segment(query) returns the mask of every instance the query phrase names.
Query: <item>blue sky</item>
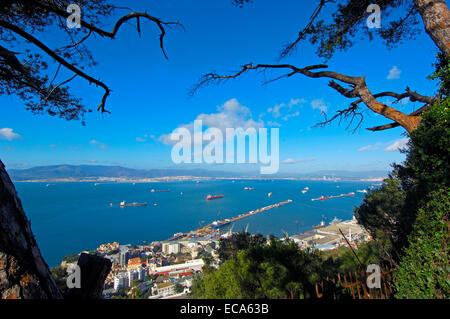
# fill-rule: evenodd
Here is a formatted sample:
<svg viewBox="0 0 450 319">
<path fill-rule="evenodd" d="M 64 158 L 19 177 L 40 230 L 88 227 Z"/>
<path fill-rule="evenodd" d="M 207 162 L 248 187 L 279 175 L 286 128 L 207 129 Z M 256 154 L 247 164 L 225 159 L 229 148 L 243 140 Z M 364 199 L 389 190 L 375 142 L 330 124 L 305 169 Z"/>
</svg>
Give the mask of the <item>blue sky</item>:
<svg viewBox="0 0 450 319">
<path fill-rule="evenodd" d="M 321 119 L 321 110 L 326 110 L 328 115 L 347 106 L 350 101 L 329 88 L 326 79 L 312 79 L 300 76 L 285 79 L 263 86 L 264 78 L 263 74 L 253 73 L 222 85 L 203 88 L 192 98 L 187 93 L 201 75 L 214 70 L 223 73 L 233 71 L 247 63 L 276 63 L 280 50 L 285 43 L 294 39 L 314 9 L 315 1 L 281 1 L 257 0 L 241 9 L 231 5 L 231 0 L 212 1 L 202 0 L 155 0 L 151 1 L 132 1 L 126 5 L 137 11 L 144 11 L 168 21 L 181 21 L 187 30 L 173 28 L 166 30 L 165 47 L 169 60 L 165 60 L 159 48 L 158 30 L 153 23 L 143 24 L 141 39 L 133 26 L 126 25 L 120 30 L 115 40 L 92 38 L 86 41 L 99 65 L 86 71 L 105 82 L 113 91 L 106 104 L 112 114 L 89 113 L 86 118 L 86 127 L 75 121 L 70 122 L 45 115 L 34 115 L 26 111 L 23 101 L 11 96 L 0 96 L 0 157 L 8 168 L 16 168 L 57 164 L 86 164 L 121 165 L 134 168 L 157 168 L 180 167 L 171 161 L 171 145 L 164 144 L 164 137 L 178 127 L 191 123 L 202 114 L 211 119 L 226 119 L 232 123 L 262 123 L 266 127 L 278 127 L 280 131 L 280 172 L 309 172 L 317 170 L 387 170 L 392 162 L 401 162 L 405 156 L 395 149 L 405 143 L 404 129 L 398 128 L 381 132 L 370 132 L 363 128 L 388 123 L 387 119 L 368 111 L 360 130 L 353 134 L 345 129 L 345 122 L 340 125 L 333 124 L 325 128 L 310 128 Z M 377 39 L 371 42 L 361 40 L 346 52 L 338 52 L 328 63 L 331 70 L 355 76 L 365 75 L 370 90 L 374 93 L 387 90 L 402 93 L 407 86 L 425 95 L 433 95 L 436 89 L 436 83 L 425 78 L 432 73 L 437 49 L 424 31 L 416 40 L 408 42 L 390 51 Z M 104 92 L 81 79 L 75 79 L 71 84 L 72 92 L 81 96 L 85 104 L 95 109 Z M 305 41 L 296 54 L 282 61 L 299 67 L 324 62 L 314 55 L 314 48 Z M 240 171 L 248 169 L 248 165 L 217 165 L 197 164 L 193 167 Z M 62 33 L 35 35 L 54 48 L 61 43 Z M 410 112 L 418 105 L 408 102 L 395 105 L 403 111 Z M 110 29 L 118 15 L 104 20 L 104 28 Z M 59 82 L 67 79 L 70 73 L 59 73 Z M 49 70 L 56 70 L 57 65 L 51 64 Z M 232 102 L 234 109 L 226 108 Z M 117 15 L 128 13 L 119 10 Z M 330 11 L 325 10 L 322 14 L 326 16 Z M 278 75 L 272 72 L 268 77 Z"/>
</svg>

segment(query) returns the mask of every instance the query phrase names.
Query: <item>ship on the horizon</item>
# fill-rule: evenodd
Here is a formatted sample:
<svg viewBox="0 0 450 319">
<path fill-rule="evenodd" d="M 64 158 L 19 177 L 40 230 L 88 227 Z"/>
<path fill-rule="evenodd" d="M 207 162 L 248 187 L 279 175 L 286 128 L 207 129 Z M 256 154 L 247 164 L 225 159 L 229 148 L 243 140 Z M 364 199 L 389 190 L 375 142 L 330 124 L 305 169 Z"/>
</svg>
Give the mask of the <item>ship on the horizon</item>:
<svg viewBox="0 0 450 319">
<path fill-rule="evenodd" d="M 208 195 L 206 198 L 206 200 L 211 200 L 221 198 L 225 195 Z"/>
<path fill-rule="evenodd" d="M 120 202 L 119 206 L 122 207 L 132 207 L 143 206 L 147 206 L 147 203 L 146 202 L 142 203 L 135 202 L 129 203 L 125 203 L 127 202 L 124 201 Z"/>
<path fill-rule="evenodd" d="M 254 190 L 254 187 L 244 187 L 244 190 Z"/>
</svg>

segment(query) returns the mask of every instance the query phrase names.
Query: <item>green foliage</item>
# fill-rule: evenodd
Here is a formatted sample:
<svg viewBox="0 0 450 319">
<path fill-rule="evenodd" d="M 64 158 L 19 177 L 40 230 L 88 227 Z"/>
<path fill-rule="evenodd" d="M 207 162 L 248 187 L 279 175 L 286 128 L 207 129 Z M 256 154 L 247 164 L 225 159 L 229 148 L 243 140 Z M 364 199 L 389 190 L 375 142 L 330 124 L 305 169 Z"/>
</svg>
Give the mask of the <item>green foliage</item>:
<svg viewBox="0 0 450 319">
<path fill-rule="evenodd" d="M 387 236 L 392 242 L 394 250 L 400 252 L 403 247 L 407 246 L 408 236 L 412 230 L 413 224 L 417 216 L 418 209 L 427 201 L 428 194 L 433 191 L 450 185 L 449 165 L 450 161 L 450 120 L 449 97 L 435 103 L 430 110 L 423 113 L 422 121 L 418 128 L 410 134 L 406 159 L 403 165 L 394 165 L 394 170 L 391 177 L 385 180 L 385 184 L 378 190 L 370 192 L 366 197 L 360 207 L 355 209 L 355 215 L 359 222 L 376 238 L 383 238 Z"/>
<path fill-rule="evenodd" d="M 1 27 L 0 35 L 0 95 L 16 95 L 24 101 L 27 109 L 36 114 L 44 113 L 69 120 L 83 120 L 85 113 L 92 111 L 84 106 L 81 99 L 71 93 L 67 86 L 59 86 L 52 80 L 57 66 L 53 64 L 53 59 L 49 59 L 38 47 L 33 45 L 11 30 Z M 84 44 L 72 46 L 89 33 L 86 27 L 75 33 L 68 29 L 64 19 L 52 12 L 40 7 L 33 1 L 20 1 L 2 1 L 0 5 L 0 19 L 13 25 L 41 40 L 45 43 L 47 39 L 45 35 L 51 33 L 56 34 L 60 33 L 62 41 L 59 45 L 59 49 L 54 52 L 78 68 L 82 69 L 96 65 L 91 53 Z M 79 0 L 75 2 L 83 9 L 83 19 L 95 25 L 114 12 L 115 7 L 102 0 Z M 42 0 L 43 5 L 52 7 L 65 12 L 67 8 L 67 3 L 58 1 Z M 49 71 L 49 64 L 56 66 Z M 24 53 L 17 55 L 16 51 Z"/>
<path fill-rule="evenodd" d="M 74 263 L 78 261 L 79 255 L 80 254 L 70 254 L 68 255 L 63 258 L 63 262 L 70 263 Z"/>
<path fill-rule="evenodd" d="M 449 220 L 450 204 L 449 195 L 450 187 L 445 190 L 441 190 L 431 193 L 429 197 L 430 201 L 419 210 L 413 231 L 410 236 L 409 245 L 405 250 L 405 255 L 395 273 L 396 280 L 395 283 L 397 291 L 396 298 L 450 298 L 450 267 L 448 259 L 449 251 Z"/>
<path fill-rule="evenodd" d="M 54 279 L 56 284 L 60 290 L 64 292 L 66 289 L 67 291 L 67 286 L 66 281 L 68 276 L 66 270 L 67 269 L 60 266 L 56 266 L 51 269 L 51 273 Z"/>
<path fill-rule="evenodd" d="M 413 39 L 419 34 L 421 30 L 418 26 L 421 22 L 418 10 L 415 9 L 413 1 L 397 0 L 345 0 L 340 1 L 323 1 L 328 10 L 332 12 L 331 17 L 327 19 L 316 19 L 312 24 L 310 28 L 305 30 L 304 37 L 317 47 L 316 53 L 319 57 L 329 59 L 338 51 L 346 51 L 358 41 L 365 38 L 371 41 L 378 35 L 383 40 L 385 45 L 389 49 L 393 48 L 400 44 L 404 41 Z M 368 17 L 367 10 L 368 6 L 373 3 L 379 5 L 382 9 L 382 21 L 383 27 L 379 29 L 376 28 L 372 29 L 367 28 L 366 23 Z M 287 44 L 282 53 L 282 57 L 286 56 L 295 48 L 296 42 Z"/>
<path fill-rule="evenodd" d="M 391 258 L 387 253 L 390 249 L 390 241 L 381 238 L 379 239 L 360 244 L 354 250 L 358 258 L 357 260 L 351 249 L 345 245 L 331 251 L 321 252 L 322 257 L 334 271 L 344 274 L 350 272 L 358 272 L 362 269 L 366 269 L 369 264 L 376 264 L 381 265 Z M 332 274 L 336 277 L 336 273 Z"/>
<path fill-rule="evenodd" d="M 240 232 L 238 233 L 234 233 L 230 238 L 224 239 L 220 239 L 218 251 L 219 259 L 223 262 L 229 259 L 236 257 L 237 252 L 240 250 L 249 248 L 253 246 L 262 244 L 266 242 L 265 238 L 260 234 L 254 235 L 244 232 Z"/>
<path fill-rule="evenodd" d="M 205 274 L 201 277 L 196 277 L 192 289 L 193 296 L 197 298 L 219 298 L 223 299 L 238 298 L 314 298 L 314 284 L 330 273 L 319 254 L 308 250 L 304 251 L 299 250 L 297 244 L 289 240 L 283 241 L 272 237 L 269 244 L 260 243 L 252 245 L 245 249 L 241 249 L 231 254 L 231 258 L 225 259 L 218 269 Z"/>
<path fill-rule="evenodd" d="M 410 148 L 407 155 L 405 166 L 410 169 L 413 177 L 418 185 L 418 190 L 422 193 L 427 194 L 432 191 L 440 188 L 444 185 L 450 185 L 449 165 L 450 161 L 450 97 L 433 104 L 432 108 L 424 113 L 419 128 L 410 134 L 411 141 L 409 144 Z"/>
<path fill-rule="evenodd" d="M 405 191 L 401 186 L 401 182 L 395 178 L 388 178 L 380 189 L 374 190 L 367 194 L 362 203 L 359 207 L 355 208 L 355 216 L 358 220 L 360 224 L 364 226 L 374 238 L 381 239 L 386 237 L 390 238 L 393 242 L 405 244 L 409 229 L 408 225 L 412 224 L 411 219 L 414 220 L 414 212 L 404 211 L 405 202 L 407 195 Z"/>
<path fill-rule="evenodd" d="M 179 283 L 176 283 L 174 287 L 175 293 L 179 294 L 183 292 L 184 291 L 184 287 Z"/>
<path fill-rule="evenodd" d="M 441 98 L 447 98 L 450 94 L 450 61 L 448 57 L 443 53 L 439 52 L 437 56 L 437 61 L 434 65 L 436 69 L 434 74 L 428 77 L 431 79 L 439 79 L 439 88 L 438 93 Z"/>
</svg>

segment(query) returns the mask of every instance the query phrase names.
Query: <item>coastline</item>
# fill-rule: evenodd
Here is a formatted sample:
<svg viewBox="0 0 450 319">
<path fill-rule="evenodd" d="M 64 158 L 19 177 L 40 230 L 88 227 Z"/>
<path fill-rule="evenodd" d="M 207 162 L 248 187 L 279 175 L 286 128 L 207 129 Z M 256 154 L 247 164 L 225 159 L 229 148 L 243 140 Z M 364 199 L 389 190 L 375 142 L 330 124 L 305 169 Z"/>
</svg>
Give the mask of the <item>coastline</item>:
<svg viewBox="0 0 450 319">
<path fill-rule="evenodd" d="M 335 178 L 303 177 L 260 177 L 256 176 L 242 177 L 212 177 L 190 176 L 165 176 L 167 177 L 144 178 L 134 178 L 112 177 L 81 178 L 69 178 L 47 179 L 40 179 L 18 180 L 12 179 L 13 183 L 67 183 L 90 182 L 95 182 L 100 183 L 104 182 L 125 183 L 147 183 L 170 182 L 197 181 L 201 181 L 228 180 L 232 181 L 237 180 L 282 180 L 305 181 L 318 181 L 341 182 L 381 182 L 388 177 L 362 178 L 356 179 L 346 178 Z"/>
</svg>

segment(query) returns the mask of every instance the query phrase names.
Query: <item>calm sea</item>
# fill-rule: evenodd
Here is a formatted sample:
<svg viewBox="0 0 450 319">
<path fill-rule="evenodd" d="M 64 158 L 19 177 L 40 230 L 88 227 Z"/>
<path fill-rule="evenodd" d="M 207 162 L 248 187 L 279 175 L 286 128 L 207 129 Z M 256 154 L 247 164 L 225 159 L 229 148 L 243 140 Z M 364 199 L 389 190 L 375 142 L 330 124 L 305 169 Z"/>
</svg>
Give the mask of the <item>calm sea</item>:
<svg viewBox="0 0 450 319">
<path fill-rule="evenodd" d="M 284 231 L 290 235 L 308 230 L 322 221 L 329 222 L 335 217 L 342 219 L 351 219 L 353 215 L 353 208 L 361 203 L 364 194 L 356 192 L 372 184 L 368 182 L 290 181 L 280 180 L 233 181 L 209 181 L 197 183 L 193 181 L 164 183 L 101 183 L 96 186 L 92 183 L 55 183 L 48 187 L 43 183 L 15 183 L 24 208 L 31 222 L 31 226 L 44 258 L 51 267 L 59 264 L 65 255 L 96 248 L 103 243 L 117 241 L 122 244 L 135 244 L 167 239 L 177 232 L 185 232 L 199 227 L 199 223 L 209 223 L 219 218 L 223 219 L 278 202 L 289 199 L 294 201 L 289 204 L 236 222 L 232 231 L 244 230 L 247 226 L 249 232 L 282 236 Z M 356 196 L 320 201 L 311 201 L 311 198 L 355 192 Z M 118 203 L 123 200 L 130 202 L 147 202 L 149 206 L 119 208 Z M 223 194 L 224 198 L 208 201 L 204 199 L 209 194 Z M 159 190 L 169 189 L 171 192 L 149 192 L 153 188 Z M 305 187 L 311 188 L 305 195 L 300 192 Z M 246 186 L 255 188 L 249 191 L 242 190 Z M 270 197 L 266 196 L 270 192 L 274 194 Z"/>
</svg>

